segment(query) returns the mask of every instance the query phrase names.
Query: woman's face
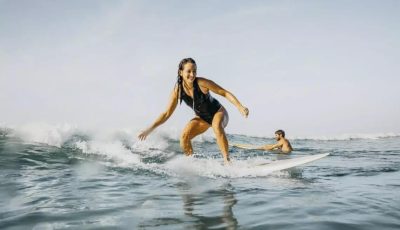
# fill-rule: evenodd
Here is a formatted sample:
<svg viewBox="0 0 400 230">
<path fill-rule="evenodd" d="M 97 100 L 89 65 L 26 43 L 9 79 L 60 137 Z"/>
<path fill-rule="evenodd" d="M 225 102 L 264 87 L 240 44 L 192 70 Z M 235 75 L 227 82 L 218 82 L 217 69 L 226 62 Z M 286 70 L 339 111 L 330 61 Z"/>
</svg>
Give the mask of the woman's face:
<svg viewBox="0 0 400 230">
<path fill-rule="evenodd" d="M 187 63 L 183 65 L 183 70 L 180 71 L 180 74 L 185 82 L 189 83 L 193 83 L 196 77 L 196 65 L 192 63 Z"/>
</svg>

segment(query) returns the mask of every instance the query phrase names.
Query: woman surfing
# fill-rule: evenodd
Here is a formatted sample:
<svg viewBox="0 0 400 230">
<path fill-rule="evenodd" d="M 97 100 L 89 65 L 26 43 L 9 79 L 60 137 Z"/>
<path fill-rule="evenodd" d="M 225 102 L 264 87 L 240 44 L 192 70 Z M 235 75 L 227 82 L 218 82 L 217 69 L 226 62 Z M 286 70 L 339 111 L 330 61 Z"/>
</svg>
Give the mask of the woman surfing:
<svg viewBox="0 0 400 230">
<path fill-rule="evenodd" d="M 208 79 L 196 76 L 197 72 L 197 66 L 195 62 L 192 58 L 185 58 L 179 63 L 177 83 L 172 91 L 167 108 L 155 121 L 150 127 L 143 131 L 138 136 L 140 140 L 145 140 L 148 135 L 159 126 L 169 119 L 178 104 L 184 101 L 187 105 L 193 109 L 196 115 L 185 127 L 180 138 L 180 145 L 185 154 L 189 156 L 193 154 L 193 150 L 191 140 L 198 135 L 205 132 L 208 128 L 212 127 L 216 137 L 217 143 L 223 156 L 225 165 L 230 162 L 228 147 L 228 143 L 224 128 L 227 126 L 229 118 L 227 111 L 218 101 L 211 96 L 210 91 L 224 97 L 237 107 L 241 114 L 247 118 L 249 111 L 246 107 L 242 105 L 234 95 L 212 81 Z"/>
</svg>

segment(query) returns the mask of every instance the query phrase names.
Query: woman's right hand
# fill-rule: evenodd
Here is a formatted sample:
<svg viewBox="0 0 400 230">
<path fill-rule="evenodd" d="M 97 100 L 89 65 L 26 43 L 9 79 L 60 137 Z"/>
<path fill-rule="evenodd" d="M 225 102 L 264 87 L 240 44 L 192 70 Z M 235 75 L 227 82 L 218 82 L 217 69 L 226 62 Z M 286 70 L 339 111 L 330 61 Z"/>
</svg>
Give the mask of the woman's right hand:
<svg viewBox="0 0 400 230">
<path fill-rule="evenodd" d="M 241 106 L 240 109 L 239 108 L 241 114 L 246 118 L 248 117 L 249 111 L 247 107 Z"/>
<path fill-rule="evenodd" d="M 143 131 L 138 135 L 139 140 L 143 141 L 144 140 L 146 139 L 149 134 L 150 134 L 152 130 L 151 129 L 147 129 Z"/>
</svg>

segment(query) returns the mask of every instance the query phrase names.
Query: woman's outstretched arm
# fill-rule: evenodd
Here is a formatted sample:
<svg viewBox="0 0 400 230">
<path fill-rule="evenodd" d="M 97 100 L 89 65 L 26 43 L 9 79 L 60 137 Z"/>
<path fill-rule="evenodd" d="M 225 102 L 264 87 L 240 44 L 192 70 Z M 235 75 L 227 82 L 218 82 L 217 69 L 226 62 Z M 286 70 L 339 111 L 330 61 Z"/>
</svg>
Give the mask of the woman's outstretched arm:
<svg viewBox="0 0 400 230">
<path fill-rule="evenodd" d="M 166 121 L 167 121 L 174 111 L 177 105 L 178 101 L 178 88 L 176 85 L 172 93 L 171 94 L 167 108 L 164 112 L 160 114 L 160 115 L 155 121 L 152 125 L 145 130 L 141 132 L 138 136 L 139 139 L 141 140 L 145 140 L 148 135 L 155 129 Z"/>
<path fill-rule="evenodd" d="M 224 97 L 237 107 L 241 114 L 247 118 L 249 112 L 248 108 L 247 108 L 241 104 L 239 100 L 230 92 L 224 89 L 220 86 L 214 82 L 210 80 L 203 78 L 199 78 L 199 85 L 210 90 L 215 93 Z"/>
</svg>

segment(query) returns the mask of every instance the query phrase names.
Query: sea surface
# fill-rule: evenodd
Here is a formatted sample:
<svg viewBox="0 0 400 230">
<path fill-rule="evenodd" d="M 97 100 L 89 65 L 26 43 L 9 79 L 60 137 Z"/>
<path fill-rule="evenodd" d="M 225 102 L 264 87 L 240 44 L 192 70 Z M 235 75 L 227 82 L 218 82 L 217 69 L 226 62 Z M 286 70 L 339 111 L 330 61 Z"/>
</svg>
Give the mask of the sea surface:
<svg viewBox="0 0 400 230">
<path fill-rule="evenodd" d="M 230 148 L 232 166 L 223 166 L 219 150 L 211 134 L 199 137 L 193 143 L 196 154 L 192 157 L 183 157 L 177 137 L 160 133 L 156 133 L 145 142 L 138 142 L 133 134 L 126 131 L 113 132 L 103 135 L 63 127 L 31 128 L 16 130 L 5 128 L 0 129 L 0 229 L 297 229 L 341 229 L 372 229 L 400 229 L 400 135 L 346 135 L 335 137 L 292 138 L 291 142 L 296 151 L 288 156 L 262 151 L 245 150 Z M 327 157 L 300 167 L 264 174 L 253 165 L 288 158 L 311 155 L 320 153 L 331 153 Z M 256 137 L 241 135 L 228 135 L 229 142 L 261 145 L 275 142 L 271 137 Z"/>
</svg>

